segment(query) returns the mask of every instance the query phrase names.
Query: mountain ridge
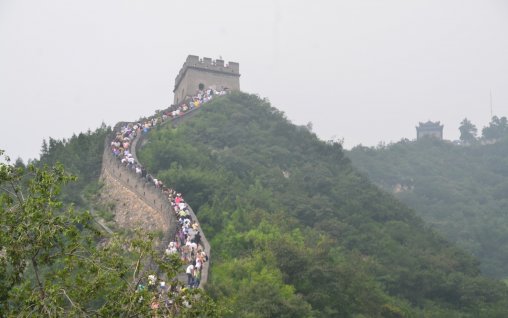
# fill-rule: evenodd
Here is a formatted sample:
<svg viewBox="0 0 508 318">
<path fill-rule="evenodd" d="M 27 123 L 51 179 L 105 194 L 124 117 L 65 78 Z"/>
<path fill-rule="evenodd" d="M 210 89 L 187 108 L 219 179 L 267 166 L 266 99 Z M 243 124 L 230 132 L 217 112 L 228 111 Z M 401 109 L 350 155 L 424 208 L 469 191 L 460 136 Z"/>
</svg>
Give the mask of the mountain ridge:
<svg viewBox="0 0 508 318">
<path fill-rule="evenodd" d="M 278 316 L 285 311 L 298 317 L 316 314 L 347 317 L 356 314 L 371 316 L 389 316 L 387 307 L 408 316 L 421 314 L 423 308 L 433 316 L 449 314 L 495 316 L 506 309 L 501 301 L 506 293 L 506 286 L 481 277 L 476 261 L 425 227 L 423 221 L 392 196 L 382 192 L 366 178 L 358 174 L 345 155 L 340 144 L 323 142 L 306 129 L 292 125 L 282 113 L 257 96 L 240 93 L 234 93 L 211 102 L 190 120 L 175 128 L 160 127 L 150 132 L 149 140 L 138 153 L 140 159 L 165 182 L 170 182 L 184 193 L 193 206 L 211 240 L 217 258 L 212 269 L 210 292 L 216 298 L 230 304 L 237 316 L 248 316 L 256 311 L 262 316 Z M 344 291 L 334 298 L 323 294 L 341 290 L 347 285 L 356 286 L 355 292 Z M 275 287 L 263 297 L 252 286 L 261 288 L 269 282 Z M 259 307 L 262 302 L 277 304 L 278 309 L 263 310 Z M 466 285 L 476 284 L 475 295 L 468 295 Z M 285 254 L 292 255 L 290 263 L 279 259 Z M 283 240 L 283 246 L 270 244 L 270 240 Z M 362 298 L 360 285 L 369 290 Z M 333 267 L 324 270 L 324 259 Z M 242 307 L 240 301 L 253 300 Z M 320 244 L 328 247 L 323 250 L 316 247 Z M 322 280 L 323 286 L 313 286 Z M 239 273 L 231 265 L 241 268 Z M 300 249 L 309 255 L 301 255 Z M 318 257 L 315 262 L 308 258 Z"/>
</svg>

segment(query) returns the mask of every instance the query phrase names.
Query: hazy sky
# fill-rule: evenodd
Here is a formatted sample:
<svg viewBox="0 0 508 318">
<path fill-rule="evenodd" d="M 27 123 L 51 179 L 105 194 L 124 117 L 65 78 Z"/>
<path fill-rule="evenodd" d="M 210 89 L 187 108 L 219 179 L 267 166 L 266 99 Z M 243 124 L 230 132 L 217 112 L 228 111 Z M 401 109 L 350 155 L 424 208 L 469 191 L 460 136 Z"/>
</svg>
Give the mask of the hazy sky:
<svg viewBox="0 0 508 318">
<path fill-rule="evenodd" d="M 91 0 L 81 1 L 59 0 L 0 0 L 0 149 L 5 149 L 11 157 L 33 158 L 38 156 L 43 138 L 67 138 L 77 133 L 98 127 L 103 121 L 111 126 L 121 120 L 134 120 L 172 104 L 174 79 L 188 54 L 240 62 L 241 90 L 267 98 L 293 122 L 302 125 L 312 121 L 315 132 L 323 139 L 344 138 L 346 148 L 359 144 L 370 145 L 415 137 L 415 127 L 419 121 L 437 120 L 444 124 L 445 139 L 457 139 L 459 122 L 466 116 L 480 129 L 490 121 L 490 91 L 492 91 L 494 115 L 508 116 L 508 0 L 444 0 L 254 1 L 189 1 Z"/>
</svg>

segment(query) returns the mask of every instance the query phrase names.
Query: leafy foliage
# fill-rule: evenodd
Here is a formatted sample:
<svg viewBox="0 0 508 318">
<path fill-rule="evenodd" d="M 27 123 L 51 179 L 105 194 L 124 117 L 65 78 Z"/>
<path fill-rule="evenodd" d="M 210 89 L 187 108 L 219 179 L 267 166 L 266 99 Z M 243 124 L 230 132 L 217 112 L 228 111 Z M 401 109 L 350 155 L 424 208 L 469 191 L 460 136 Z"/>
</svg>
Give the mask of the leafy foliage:
<svg viewBox="0 0 508 318">
<path fill-rule="evenodd" d="M 496 140 L 508 136 L 508 120 L 505 116 L 500 118 L 496 116 L 493 116 L 490 123 L 489 122 L 489 126 L 483 128 L 482 131 L 482 135 L 484 139 L 491 140 Z"/>
<path fill-rule="evenodd" d="M 147 143 L 138 155 L 141 161 L 162 180 L 182 192 L 197 213 L 205 233 L 212 239 L 213 265 L 209 288 L 212 296 L 232 309 L 231 317 L 408 317 L 416 315 L 458 317 L 495 317 L 508 309 L 506 302 L 507 289 L 503 284 L 481 277 L 476 260 L 447 242 L 440 236 L 425 227 L 423 223 L 413 212 L 390 195 L 380 190 L 365 177 L 355 171 L 338 142 L 323 143 L 305 127 L 294 126 L 265 100 L 253 95 L 235 93 L 210 102 L 189 120 L 182 122 L 176 129 L 167 125 L 152 130 Z"/>
<path fill-rule="evenodd" d="M 460 129 L 460 140 L 466 143 L 472 143 L 476 141 L 476 139 L 477 129 L 475 125 L 470 122 L 467 118 L 463 118 L 465 119 L 460 123 L 459 131 Z"/>
<path fill-rule="evenodd" d="M 180 259 L 162 259 L 155 250 L 153 236 L 140 232 L 132 233 L 128 238 L 124 236 L 104 237 L 95 229 L 89 213 L 77 212 L 70 208 L 66 208 L 58 198 L 61 187 L 76 179 L 64 171 L 63 166 L 59 164 L 50 168 L 46 166 L 39 168 L 31 164 L 26 169 L 10 165 L 8 161 L 0 165 L 0 315 L 25 317 L 32 316 L 104 316 L 108 317 L 145 316 L 163 314 L 167 317 L 181 316 L 192 317 L 220 317 L 220 310 L 208 296 L 199 290 L 185 291 L 173 297 L 173 306 L 161 306 L 157 309 L 151 308 L 156 292 L 146 289 L 139 289 L 140 284 L 146 281 L 148 275 L 158 268 L 159 274 L 171 281 L 181 266 Z"/>
</svg>

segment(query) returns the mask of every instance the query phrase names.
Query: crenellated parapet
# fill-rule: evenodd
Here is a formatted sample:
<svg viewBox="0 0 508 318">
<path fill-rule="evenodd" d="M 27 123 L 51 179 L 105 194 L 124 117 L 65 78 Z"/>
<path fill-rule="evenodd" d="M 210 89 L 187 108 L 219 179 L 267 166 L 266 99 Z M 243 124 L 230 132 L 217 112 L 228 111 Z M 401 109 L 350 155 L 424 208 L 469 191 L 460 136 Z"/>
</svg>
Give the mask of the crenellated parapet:
<svg viewBox="0 0 508 318">
<path fill-rule="evenodd" d="M 214 60 L 207 57 L 200 58 L 195 55 L 189 55 L 183 65 L 175 79 L 174 94 L 174 103 L 176 104 L 182 101 L 188 96 L 193 96 L 201 85 L 205 88 L 211 88 L 219 90 L 227 89 L 228 90 L 240 90 L 239 77 L 240 77 L 239 68 L 239 63 L 235 62 L 230 62 L 227 64 L 221 59 Z"/>
</svg>

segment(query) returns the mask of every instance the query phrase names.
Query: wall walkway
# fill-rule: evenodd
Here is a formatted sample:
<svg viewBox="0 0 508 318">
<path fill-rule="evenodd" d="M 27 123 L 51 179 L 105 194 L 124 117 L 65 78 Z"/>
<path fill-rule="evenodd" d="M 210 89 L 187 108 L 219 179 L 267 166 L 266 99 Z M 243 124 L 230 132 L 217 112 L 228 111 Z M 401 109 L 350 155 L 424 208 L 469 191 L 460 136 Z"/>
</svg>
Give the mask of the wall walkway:
<svg viewBox="0 0 508 318">
<path fill-rule="evenodd" d="M 162 194 L 161 190 L 155 187 L 154 185 L 138 175 L 131 169 L 129 169 L 124 165 L 111 153 L 110 144 L 114 137 L 114 134 L 106 138 L 105 143 L 105 147 L 103 155 L 102 166 L 101 181 L 105 178 L 112 178 L 124 188 L 129 190 L 132 196 L 135 196 L 158 213 L 163 221 L 162 228 L 164 232 L 163 240 L 158 247 L 161 253 L 165 250 L 170 241 L 174 240 L 177 231 L 178 221 L 174 211 L 167 197 Z M 208 256 L 209 260 L 203 264 L 201 276 L 201 288 L 205 286 L 207 282 L 209 273 L 209 267 L 211 259 L 211 252 L 210 245 L 206 237 L 200 227 L 201 241 L 201 245 Z M 166 121 L 162 124 L 167 124 L 171 123 L 174 127 L 192 116 L 202 107 L 193 109 L 174 119 Z M 148 134 L 139 133 L 131 143 L 131 152 L 136 161 L 140 163 L 137 158 L 136 151 Z M 196 221 L 200 224 L 192 208 L 188 206 L 189 213 L 192 219 Z M 113 134 L 122 126 L 127 123 L 121 122 L 114 127 Z"/>
</svg>

